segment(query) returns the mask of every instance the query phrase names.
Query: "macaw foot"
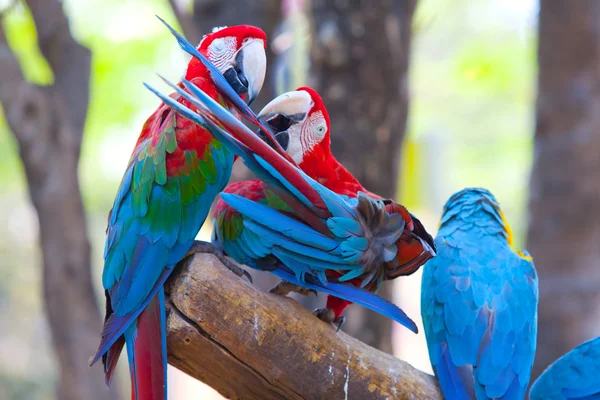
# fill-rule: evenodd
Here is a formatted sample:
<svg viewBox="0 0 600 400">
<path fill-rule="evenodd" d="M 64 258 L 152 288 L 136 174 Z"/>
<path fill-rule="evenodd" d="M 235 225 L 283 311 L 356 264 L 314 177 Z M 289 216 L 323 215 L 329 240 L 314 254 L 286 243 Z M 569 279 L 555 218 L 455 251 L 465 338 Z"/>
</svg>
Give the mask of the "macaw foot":
<svg viewBox="0 0 600 400">
<path fill-rule="evenodd" d="M 313 310 L 313 314 L 323 321 L 333 325 L 337 328 L 336 331 L 337 333 L 339 331 L 345 322 L 346 318 L 347 317 L 343 316 L 335 317 L 335 313 L 332 309 L 328 308 L 321 308 Z"/>
<path fill-rule="evenodd" d="M 252 279 L 251 275 L 234 260 L 226 256 L 217 248 L 211 243 L 202 241 L 194 241 L 194 242 L 184 257 L 186 258 L 197 253 L 207 253 L 212 254 L 219 259 L 219 261 L 231 271 L 235 274 L 240 277 L 244 276 L 252 283 Z"/>
<path fill-rule="evenodd" d="M 289 282 L 282 279 L 276 286 L 269 290 L 269 292 L 278 295 L 285 296 L 292 292 L 300 294 L 304 296 L 308 296 L 311 294 L 317 296 L 317 292 L 313 289 L 309 289 Z"/>
</svg>

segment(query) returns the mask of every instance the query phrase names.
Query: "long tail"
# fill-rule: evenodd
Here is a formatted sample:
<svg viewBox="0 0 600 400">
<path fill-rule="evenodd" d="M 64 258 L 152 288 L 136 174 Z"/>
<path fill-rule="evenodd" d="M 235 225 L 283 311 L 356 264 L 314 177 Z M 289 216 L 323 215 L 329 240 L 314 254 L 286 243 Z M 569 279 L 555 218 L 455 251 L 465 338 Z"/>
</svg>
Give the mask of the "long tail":
<svg viewBox="0 0 600 400">
<path fill-rule="evenodd" d="M 101 341 L 96 353 L 90 361 L 89 366 L 93 365 L 102 357 L 105 365 L 105 374 L 107 374 L 110 365 L 115 364 L 121 351 L 116 351 L 117 346 L 123 347 L 123 343 L 119 343 L 128 327 L 134 323 L 136 319 L 155 296 L 161 290 L 164 283 L 170 274 L 172 268 L 168 266 L 159 278 L 150 292 L 148 296 L 136 310 L 128 314 L 121 316 L 115 314 L 107 308 L 107 315 L 101 335 Z M 108 382 L 111 376 L 106 376 Z"/>
<path fill-rule="evenodd" d="M 271 272 L 289 282 L 312 289 L 318 290 L 334 296 L 343 299 L 370 309 L 396 321 L 409 329 L 415 333 L 418 333 L 418 329 L 413 320 L 404 313 L 399 307 L 384 299 L 364 289 L 359 288 L 349 284 L 328 282 L 328 283 L 321 282 L 309 275 L 304 282 L 300 282 L 293 273 L 292 273 L 284 266 L 280 267 Z"/>
<path fill-rule="evenodd" d="M 122 350 L 124 345 L 127 344 L 130 367 L 132 371 L 132 392 L 135 397 L 135 387 L 142 388 L 138 399 L 166 399 L 166 332 L 165 305 L 163 284 L 170 274 L 171 268 L 166 268 L 147 298 L 136 311 L 123 316 L 119 316 L 113 313 L 110 304 L 110 297 L 107 298 L 107 317 L 103 327 L 101 343 L 96 353 L 90 362 L 90 366 L 102 358 L 105 376 L 105 384 L 109 386 Z M 136 358 L 143 360 L 143 364 L 151 362 L 152 368 L 156 368 L 155 372 L 150 373 L 151 369 L 142 365 L 141 372 L 134 375 L 133 370 L 139 370 L 131 360 L 137 354 L 142 354 Z M 142 377 L 142 384 L 133 383 L 137 381 L 134 376 Z M 160 335 L 160 341 L 149 334 Z M 135 338 L 139 336 L 143 337 L 139 344 Z M 165 387 L 159 394 L 158 387 Z M 143 393 L 151 393 L 147 396 L 155 397 L 144 397 Z M 161 362 L 156 361 L 159 354 L 161 358 Z M 134 346 L 140 346 L 139 350 Z M 148 349 L 153 350 L 149 354 Z M 161 375 L 161 380 L 157 377 Z"/>
<path fill-rule="evenodd" d="M 448 399 L 457 399 L 474 400 L 476 399 L 472 367 L 468 366 L 455 366 L 451 359 L 449 350 L 446 346 L 439 362 L 434 367 L 435 372 L 438 379 L 444 395 Z"/>
<path fill-rule="evenodd" d="M 124 334 L 127 348 L 131 378 L 132 400 L 163 400 L 167 398 L 167 362 L 166 339 L 166 323 L 164 290 L 162 287 L 157 294 L 139 316 L 134 324 L 131 324 Z"/>
</svg>

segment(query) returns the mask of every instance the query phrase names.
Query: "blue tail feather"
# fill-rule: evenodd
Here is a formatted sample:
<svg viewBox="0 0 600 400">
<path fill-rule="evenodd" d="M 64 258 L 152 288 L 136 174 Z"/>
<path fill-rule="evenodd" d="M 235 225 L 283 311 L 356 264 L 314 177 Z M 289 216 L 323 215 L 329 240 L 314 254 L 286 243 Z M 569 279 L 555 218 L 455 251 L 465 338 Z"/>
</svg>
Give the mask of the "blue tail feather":
<svg viewBox="0 0 600 400">
<path fill-rule="evenodd" d="M 364 271 L 361 265 L 354 265 L 343 263 L 335 263 L 322 258 L 321 254 L 316 254 L 305 253 L 301 251 L 295 251 L 299 249 L 292 249 L 292 246 L 285 244 L 283 246 L 277 245 L 273 246 L 272 252 L 276 257 L 285 256 L 286 259 L 291 258 L 299 262 L 309 265 L 314 272 L 330 270 L 335 271 L 342 271 L 359 269 Z"/>
<path fill-rule="evenodd" d="M 260 221 L 268 228 L 281 233 L 300 242 L 329 252 L 338 246 L 338 242 L 325 236 L 319 232 L 306 225 L 275 210 L 263 204 L 255 202 L 244 197 L 234 194 L 222 193 L 221 196 L 224 202 L 240 213 L 255 221 Z"/>
<path fill-rule="evenodd" d="M 366 290 L 358 288 L 348 284 L 329 283 L 323 284 L 309 275 L 305 282 L 298 281 L 294 275 L 283 268 L 277 268 L 271 272 L 287 281 L 297 285 L 317 290 L 354 303 L 370 309 L 396 321 L 409 329 L 414 333 L 418 333 L 418 329 L 416 325 L 400 308 L 386 300 Z M 288 262 L 281 260 L 285 264 Z"/>
<path fill-rule="evenodd" d="M 90 363 L 90 367 L 97 362 L 108 350 L 133 322 L 146 307 L 148 304 L 161 288 L 172 270 L 172 266 L 170 266 L 165 269 L 160 277 L 147 297 L 137 310 L 123 316 L 119 316 L 113 313 L 107 320 L 102 331 L 102 339 L 96 354 L 95 354 Z"/>
<path fill-rule="evenodd" d="M 132 393 L 132 397 L 139 400 L 138 389 L 138 380 L 136 379 L 137 373 L 136 369 L 135 346 L 135 342 L 137 335 L 137 328 L 135 322 L 128 326 L 125 330 L 124 335 L 126 344 L 128 359 L 130 373 L 131 379 Z"/>
<path fill-rule="evenodd" d="M 161 350 L 163 370 L 164 388 L 164 398 L 167 399 L 168 388 L 167 385 L 167 374 L 168 370 L 167 363 L 167 337 L 166 314 L 166 305 L 164 287 L 161 288 L 158 293 L 160 316 L 161 342 Z"/>
<path fill-rule="evenodd" d="M 442 355 L 438 363 L 433 366 L 441 388 L 446 399 L 476 399 L 472 369 L 466 366 L 458 367 L 452 362 L 449 350 L 447 346 L 443 351 Z"/>
</svg>

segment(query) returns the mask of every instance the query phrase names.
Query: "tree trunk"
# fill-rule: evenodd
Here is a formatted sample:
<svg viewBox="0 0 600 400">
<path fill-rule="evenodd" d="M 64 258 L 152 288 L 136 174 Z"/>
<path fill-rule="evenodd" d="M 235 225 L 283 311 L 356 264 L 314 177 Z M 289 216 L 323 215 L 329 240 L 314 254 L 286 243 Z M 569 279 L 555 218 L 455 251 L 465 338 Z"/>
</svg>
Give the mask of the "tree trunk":
<svg viewBox="0 0 600 400">
<path fill-rule="evenodd" d="M 54 83 L 46 88 L 27 83 L 23 78 L 18 61 L 8 47 L 4 34 L 0 30 L 0 97 L 8 124 L 18 143 L 27 178 L 30 196 L 38 215 L 40 227 L 40 239 L 43 256 L 43 283 L 44 303 L 59 367 L 58 398 L 71 400 L 86 399 L 113 399 L 118 396 L 115 390 L 109 391 L 104 387 L 101 366 L 91 369 L 87 365 L 87 361 L 97 348 L 101 326 L 101 319 L 92 287 L 90 253 L 85 214 L 79 187 L 77 171 L 81 142 L 88 104 L 90 63 L 90 52 L 71 37 L 66 16 L 57 0 L 28 0 L 28 4 L 36 26 L 39 46 L 54 74 Z"/>
<path fill-rule="evenodd" d="M 412 17 L 417 0 L 381 0 L 374 6 L 373 2 L 365 0 L 348 2 L 317 0 L 312 0 L 312 13 L 314 21 L 314 38 L 312 52 L 312 69 L 313 87 L 319 91 L 330 114 L 332 123 L 332 152 L 363 184 L 367 189 L 385 197 L 394 197 L 396 193 L 402 142 L 405 130 L 408 110 L 408 82 L 407 73 L 409 62 Z M 391 353 L 391 321 L 369 311 L 357 307 L 352 309 L 348 324 L 351 334 L 371 345 Z M 389 282 L 382 292 L 383 296 L 389 298 L 391 292 Z"/>
<path fill-rule="evenodd" d="M 597 321 L 600 315 L 600 211 L 598 207 L 600 196 L 600 2 L 593 0 L 563 1 L 557 0 L 542 0 L 539 18 L 539 37 L 538 52 L 539 66 L 535 152 L 531 181 L 529 229 L 527 243 L 540 275 L 540 297 L 537 357 L 533 375 L 538 376 L 548 364 L 581 342 L 598 335 Z"/>
</svg>

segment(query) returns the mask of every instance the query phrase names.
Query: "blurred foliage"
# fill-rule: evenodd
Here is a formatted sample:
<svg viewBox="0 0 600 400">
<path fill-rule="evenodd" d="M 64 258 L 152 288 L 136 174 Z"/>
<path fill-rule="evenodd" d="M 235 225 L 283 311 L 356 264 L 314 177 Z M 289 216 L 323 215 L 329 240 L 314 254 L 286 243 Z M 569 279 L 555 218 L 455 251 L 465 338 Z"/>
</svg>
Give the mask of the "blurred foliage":
<svg viewBox="0 0 600 400">
<path fill-rule="evenodd" d="M 466 186 L 487 186 L 498 196 L 513 226 L 519 244 L 525 228 L 525 204 L 532 145 L 535 68 L 535 31 L 536 3 L 530 0 L 421 0 L 416 14 L 410 77 L 411 103 L 408 140 L 405 145 L 400 190 L 401 198 L 434 232 L 442 205 L 451 193 Z M 140 128 L 158 102 L 141 84 L 144 80 L 160 85 L 156 71 L 176 80 L 182 72 L 187 59 L 154 15 L 162 15 L 170 24 L 175 22 L 166 0 L 64 0 L 73 35 L 92 50 L 91 97 L 81 161 L 80 172 L 92 243 L 95 274 L 99 281 L 106 216 Z M 36 218 L 26 198 L 25 181 L 16 144 L 0 114 L 0 183 L 3 187 L 0 197 L 0 281 L 0 399 L 45 399 L 53 396 L 54 365 L 40 297 Z M 37 47 L 34 25 L 27 9 L 19 4 L 8 12 L 4 19 L 10 45 L 21 62 L 26 79 L 42 85 L 52 84 L 52 73 Z M 294 52 L 285 56 L 293 61 Z"/>
<path fill-rule="evenodd" d="M 154 72 L 161 71 L 174 80 L 182 72 L 187 58 L 178 50 L 176 45 L 154 15 L 158 14 L 177 27 L 168 2 L 160 0 L 142 1 L 108 1 L 92 0 L 83 2 L 63 1 L 71 22 L 71 29 L 77 40 L 92 50 L 91 94 L 80 167 L 80 174 L 93 248 L 95 275 L 99 283 L 106 216 L 140 128 L 145 119 L 159 102 L 142 86 L 142 80 L 157 82 Z M 0 283 L 0 318 L 3 322 L 0 333 L 0 399 L 44 399 L 53 397 L 53 382 L 55 374 L 48 329 L 43 316 L 43 306 L 40 302 L 40 275 L 37 241 L 37 219 L 26 197 L 25 179 L 16 144 L 3 118 L 0 115 L 0 183 L 4 188 L 0 197 Z M 52 84 L 52 72 L 37 46 L 35 26 L 27 7 L 19 3 L 7 12 L 3 19 L 9 43 L 20 62 L 26 79 L 40 85 Z"/>
<path fill-rule="evenodd" d="M 401 194 L 408 206 L 428 208 L 438 215 L 446 199 L 454 192 L 466 186 L 485 186 L 495 193 L 504 207 L 516 233 L 517 243 L 521 243 L 525 226 L 524 212 L 532 153 L 534 92 L 535 86 L 535 30 L 536 4 L 532 1 L 487 1 L 463 0 L 457 1 L 429 0 L 420 2 L 415 17 L 410 83 L 412 93 L 409 122 L 409 138 L 404 158 L 413 168 L 403 168 Z M 412 179 L 414 173 L 419 179 Z"/>
</svg>

